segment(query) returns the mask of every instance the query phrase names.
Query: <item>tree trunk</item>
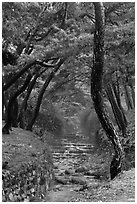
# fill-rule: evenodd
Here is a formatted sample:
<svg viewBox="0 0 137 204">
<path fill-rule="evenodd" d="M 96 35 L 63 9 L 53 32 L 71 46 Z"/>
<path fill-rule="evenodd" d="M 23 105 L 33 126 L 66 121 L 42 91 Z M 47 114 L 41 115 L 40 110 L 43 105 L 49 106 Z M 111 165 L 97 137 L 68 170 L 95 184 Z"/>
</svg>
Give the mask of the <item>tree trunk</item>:
<svg viewBox="0 0 137 204">
<path fill-rule="evenodd" d="M 112 84 L 112 86 L 115 96 L 117 103 L 121 112 L 121 116 L 123 119 L 124 125 L 125 123 L 125 128 L 126 128 L 128 123 L 125 115 L 124 110 L 121 103 L 120 94 L 119 87 L 119 85 L 117 89 L 115 85 L 116 84 Z"/>
<path fill-rule="evenodd" d="M 95 22 L 94 43 L 94 49 L 93 62 L 93 66 L 91 76 L 91 94 L 95 109 L 99 119 L 109 139 L 110 139 L 114 146 L 115 154 L 111 163 L 110 170 L 110 175 L 112 180 L 117 174 L 121 172 L 122 164 L 122 157 L 123 153 L 122 149 L 118 135 L 115 130 L 114 126 L 110 122 L 106 113 L 104 106 L 102 94 L 102 82 L 103 76 L 104 56 L 104 24 L 105 26 L 104 19 L 104 11 L 103 4 L 100 2 L 94 2 L 95 12 Z"/>
<path fill-rule="evenodd" d="M 5 96 L 3 91 L 2 93 L 2 120 L 5 120 L 5 109 L 4 111 L 5 107 Z"/>
<path fill-rule="evenodd" d="M 2 92 L 2 96 L 3 110 L 3 114 L 4 118 L 3 118 L 5 121 L 6 123 L 7 116 L 8 102 L 9 97 L 9 93 L 7 92 Z"/>
<path fill-rule="evenodd" d="M 16 98 L 13 103 L 12 106 L 11 114 L 12 112 L 11 116 L 12 114 L 12 127 L 18 127 L 18 119 L 17 121 L 18 117 L 18 102 L 17 98 Z"/>
<path fill-rule="evenodd" d="M 132 83 L 129 84 L 131 85 L 129 85 L 131 89 L 132 99 L 134 107 L 135 109 L 135 92 L 134 87 Z"/>
<path fill-rule="evenodd" d="M 135 93 L 134 88 L 135 87 L 131 86 L 132 98 L 134 106 L 135 109 Z"/>
<path fill-rule="evenodd" d="M 25 90 L 29 83 L 32 77 L 31 73 L 30 75 L 29 73 L 28 75 L 23 85 L 24 86 L 20 86 L 22 87 L 18 89 L 15 93 L 10 99 L 8 105 L 7 116 L 7 120 L 5 125 L 2 129 L 2 132 L 5 134 L 9 134 L 9 131 L 11 127 L 12 121 L 12 110 L 13 104 L 17 97 Z"/>
<path fill-rule="evenodd" d="M 129 91 L 127 85 L 125 84 L 124 86 L 125 90 L 125 99 L 127 106 L 128 110 L 134 109 L 133 108 L 132 103 Z"/>
<path fill-rule="evenodd" d="M 64 59 L 61 59 L 57 66 L 56 67 L 51 73 L 48 77 L 43 86 L 38 96 L 37 102 L 36 105 L 33 116 L 32 115 L 32 120 L 30 122 L 27 127 L 27 131 L 28 130 L 32 131 L 33 124 L 34 124 L 39 112 L 40 107 L 44 93 L 45 93 L 45 91 L 53 77 L 54 77 L 55 73 L 57 72 L 64 61 Z"/>
<path fill-rule="evenodd" d="M 114 95 L 112 91 L 112 87 L 109 85 L 107 85 L 106 90 L 106 92 L 107 96 L 112 108 L 112 110 L 114 114 L 116 122 L 120 130 L 121 130 L 121 125 L 119 121 L 119 116 L 118 118 L 117 110 L 118 108 L 115 100 Z"/>
<path fill-rule="evenodd" d="M 112 108 L 116 121 L 117 124 L 120 130 L 122 131 L 123 135 L 124 136 L 125 136 L 127 123 L 125 123 L 125 122 L 122 111 L 121 110 L 119 107 L 117 102 L 116 102 L 114 94 L 111 86 L 109 84 L 106 89 L 106 92 Z"/>
<path fill-rule="evenodd" d="M 118 83 L 117 85 L 113 83 L 112 85 L 113 91 L 115 95 L 116 100 L 119 107 L 120 109 L 122 107 L 121 103 L 120 94 L 119 87 Z"/>
<path fill-rule="evenodd" d="M 30 84 L 28 88 L 27 93 L 23 101 L 21 106 L 20 111 L 18 118 L 18 120 L 20 124 L 19 126 L 24 129 L 25 128 L 24 121 L 24 114 L 27 108 L 27 102 L 31 93 L 32 90 L 35 84 L 38 77 L 39 77 L 39 73 L 37 73 L 34 77 Z"/>
<path fill-rule="evenodd" d="M 19 79 L 19 77 L 23 75 L 30 67 L 36 63 L 36 60 L 33 59 L 29 61 L 24 67 L 21 71 L 20 71 L 12 78 L 11 79 L 8 83 L 3 86 L 2 91 L 6 91 L 12 84 L 14 84 L 17 79 Z"/>
</svg>

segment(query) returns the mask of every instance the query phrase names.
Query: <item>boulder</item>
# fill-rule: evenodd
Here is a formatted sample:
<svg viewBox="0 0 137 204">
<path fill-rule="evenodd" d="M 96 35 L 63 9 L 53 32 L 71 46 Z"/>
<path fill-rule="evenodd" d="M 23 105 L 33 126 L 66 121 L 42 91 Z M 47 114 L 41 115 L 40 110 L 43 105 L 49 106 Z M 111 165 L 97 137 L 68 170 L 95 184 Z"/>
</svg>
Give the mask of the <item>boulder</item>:
<svg viewBox="0 0 137 204">
<path fill-rule="evenodd" d="M 70 169 L 66 169 L 64 173 L 64 174 L 68 175 L 72 175 L 75 174 L 75 170 Z"/>
<path fill-rule="evenodd" d="M 87 182 L 86 178 L 82 177 L 76 177 L 72 176 L 69 180 L 69 182 L 73 184 L 86 185 L 87 183 Z"/>
<path fill-rule="evenodd" d="M 75 171 L 77 173 L 83 173 L 88 171 L 88 168 L 83 166 L 78 167 Z"/>
<path fill-rule="evenodd" d="M 55 178 L 55 182 L 58 182 L 56 183 L 66 185 L 67 184 L 69 180 L 63 176 L 56 176 Z"/>
</svg>

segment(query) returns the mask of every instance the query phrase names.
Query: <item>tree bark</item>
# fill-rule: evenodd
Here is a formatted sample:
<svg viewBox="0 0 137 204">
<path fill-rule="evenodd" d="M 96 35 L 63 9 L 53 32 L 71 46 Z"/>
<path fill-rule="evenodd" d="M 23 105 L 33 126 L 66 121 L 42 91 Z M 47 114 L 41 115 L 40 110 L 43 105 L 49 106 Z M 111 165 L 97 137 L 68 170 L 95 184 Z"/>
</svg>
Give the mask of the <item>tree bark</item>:
<svg viewBox="0 0 137 204">
<path fill-rule="evenodd" d="M 9 87 L 15 83 L 18 78 L 19 80 L 19 76 L 20 77 L 33 65 L 38 64 L 42 66 L 47 68 L 51 67 L 55 67 L 57 65 L 55 64 L 48 64 L 46 63 L 50 60 L 46 59 L 48 60 L 45 59 L 43 63 L 43 61 L 36 60 L 34 59 L 30 59 L 32 60 L 29 60 L 22 70 L 20 71 L 13 77 L 11 79 L 7 84 L 3 85 L 2 90 L 2 91 L 6 91 Z M 50 53 L 49 56 L 50 58 Z"/>
<path fill-rule="evenodd" d="M 103 76 L 104 56 L 104 24 L 105 26 L 104 17 L 104 11 L 103 4 L 100 2 L 94 2 L 95 14 L 95 22 L 94 43 L 94 47 L 93 62 L 93 66 L 91 76 L 91 94 L 94 106 L 100 122 L 101 122 L 103 129 L 105 130 L 108 137 L 111 141 L 113 144 L 115 152 L 115 154 L 112 160 L 110 167 L 110 174 L 112 180 L 117 174 L 121 172 L 122 164 L 122 158 L 123 152 L 118 135 L 114 127 L 110 122 L 106 113 L 104 106 L 102 94 L 102 82 Z"/>
<path fill-rule="evenodd" d="M 122 107 L 121 102 L 120 95 L 119 84 L 117 81 L 117 84 L 113 83 L 112 82 L 112 86 L 115 96 L 117 102 L 119 107 L 121 108 Z"/>
<path fill-rule="evenodd" d="M 36 64 L 36 60 L 32 59 L 34 60 L 30 60 L 24 67 L 21 71 L 20 71 L 12 78 L 11 79 L 8 83 L 3 86 L 2 91 L 6 91 L 12 84 L 14 84 L 17 79 L 19 79 L 19 77 L 23 75 L 32 65 Z"/>
<path fill-rule="evenodd" d="M 12 117 L 12 127 L 18 127 L 18 120 L 17 122 L 18 116 L 18 102 L 17 98 L 16 98 L 13 103 L 12 106 L 12 111 L 11 109 Z"/>
<path fill-rule="evenodd" d="M 2 120 L 3 120 L 5 116 L 4 115 L 4 93 L 2 93 Z"/>
<path fill-rule="evenodd" d="M 13 104 L 17 97 L 25 90 L 29 83 L 32 77 L 31 73 L 30 75 L 29 73 L 28 75 L 23 85 L 24 86 L 20 86 L 22 87 L 18 89 L 15 93 L 10 99 L 8 105 L 7 116 L 7 120 L 5 125 L 2 129 L 3 134 L 9 134 L 9 131 L 11 127 L 12 121 L 12 110 Z"/>
<path fill-rule="evenodd" d="M 128 123 L 128 122 L 125 115 L 123 107 L 122 107 L 120 95 L 119 85 L 117 83 L 117 89 L 115 85 L 116 84 L 112 84 L 112 86 L 115 96 L 116 100 L 122 115 L 121 117 L 122 117 L 126 128 Z"/>
<path fill-rule="evenodd" d="M 131 100 L 129 91 L 127 85 L 126 84 L 124 85 L 125 91 L 125 99 L 127 106 L 128 110 L 129 110 L 133 109 L 132 102 Z"/>
<path fill-rule="evenodd" d="M 117 124 L 120 130 L 122 131 L 124 137 L 126 132 L 127 122 L 126 124 L 124 118 L 123 113 L 118 105 L 117 100 L 116 102 L 112 87 L 109 85 L 108 85 L 106 89 L 106 92 L 112 108 L 116 121 Z"/>
<path fill-rule="evenodd" d="M 33 116 L 32 115 L 32 120 L 30 122 L 27 127 L 27 131 L 28 130 L 32 131 L 33 124 L 34 124 L 39 112 L 40 107 L 44 93 L 45 93 L 45 91 L 49 84 L 52 79 L 57 71 L 58 71 L 60 67 L 63 63 L 65 60 L 66 59 L 61 59 L 56 67 L 51 73 L 48 77 L 43 86 L 39 94 L 36 105 Z"/>
<path fill-rule="evenodd" d="M 111 105 L 113 113 L 114 113 L 115 119 L 118 126 L 121 131 L 121 128 L 122 130 L 121 125 L 119 121 L 119 118 L 117 112 L 118 107 L 117 106 L 114 96 L 112 89 L 113 88 L 109 85 L 107 85 L 106 91 L 108 99 Z"/>
<path fill-rule="evenodd" d="M 6 122 L 7 116 L 8 102 L 9 96 L 9 92 L 8 91 L 6 92 L 2 92 L 2 96 L 3 110 L 3 114 L 4 118 L 3 118 Z"/>
<path fill-rule="evenodd" d="M 31 93 L 32 90 L 35 84 L 37 79 L 39 76 L 39 72 L 36 74 L 35 74 L 34 78 L 33 78 L 28 87 L 27 93 L 22 103 L 20 110 L 19 117 L 18 115 L 19 126 L 24 129 L 25 128 L 24 121 L 24 112 L 26 111 L 27 107 L 27 102 Z"/>
<path fill-rule="evenodd" d="M 131 87 L 132 98 L 134 107 L 135 109 L 135 91 L 133 85 L 129 86 Z"/>
<path fill-rule="evenodd" d="M 135 109 L 135 92 L 134 87 L 132 81 L 129 83 L 130 89 L 131 87 L 131 92 L 133 104 L 133 105 Z"/>
</svg>

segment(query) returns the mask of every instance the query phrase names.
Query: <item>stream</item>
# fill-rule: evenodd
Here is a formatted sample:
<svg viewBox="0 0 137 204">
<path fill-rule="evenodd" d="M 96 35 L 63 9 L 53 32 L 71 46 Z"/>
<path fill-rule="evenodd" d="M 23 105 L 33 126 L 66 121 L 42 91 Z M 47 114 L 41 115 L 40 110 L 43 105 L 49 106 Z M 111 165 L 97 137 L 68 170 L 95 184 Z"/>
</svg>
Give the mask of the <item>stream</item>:
<svg viewBox="0 0 137 204">
<path fill-rule="evenodd" d="M 99 176 L 99 175 L 95 173 L 97 171 L 101 169 L 101 165 L 104 164 L 104 154 L 102 154 L 94 153 L 95 149 L 90 143 L 89 138 L 85 138 L 82 134 L 82 133 L 77 131 L 74 133 L 68 134 L 64 137 L 58 138 L 60 137 L 53 137 L 55 138 L 49 140 L 48 143 L 50 147 L 53 157 L 55 180 L 54 184 L 46 199 L 46 202 L 66 202 L 75 201 L 79 202 L 77 194 L 78 193 L 90 187 L 93 188 L 99 185 L 100 181 L 98 180 Z"/>
</svg>

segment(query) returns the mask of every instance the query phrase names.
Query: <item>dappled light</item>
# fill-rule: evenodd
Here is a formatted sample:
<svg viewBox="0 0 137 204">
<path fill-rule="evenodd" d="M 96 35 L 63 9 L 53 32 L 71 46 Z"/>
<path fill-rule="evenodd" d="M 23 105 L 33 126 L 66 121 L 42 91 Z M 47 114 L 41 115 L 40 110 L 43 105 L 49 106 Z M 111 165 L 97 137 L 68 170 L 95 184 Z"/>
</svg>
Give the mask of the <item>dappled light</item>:
<svg viewBox="0 0 137 204">
<path fill-rule="evenodd" d="M 2 2 L 2 119 L 2 202 L 135 202 L 135 2 Z"/>
</svg>

